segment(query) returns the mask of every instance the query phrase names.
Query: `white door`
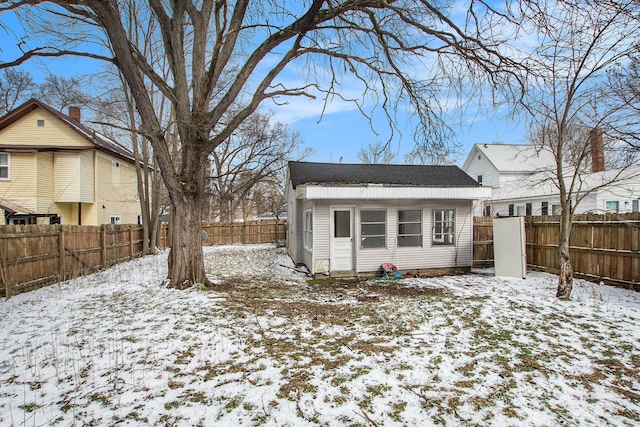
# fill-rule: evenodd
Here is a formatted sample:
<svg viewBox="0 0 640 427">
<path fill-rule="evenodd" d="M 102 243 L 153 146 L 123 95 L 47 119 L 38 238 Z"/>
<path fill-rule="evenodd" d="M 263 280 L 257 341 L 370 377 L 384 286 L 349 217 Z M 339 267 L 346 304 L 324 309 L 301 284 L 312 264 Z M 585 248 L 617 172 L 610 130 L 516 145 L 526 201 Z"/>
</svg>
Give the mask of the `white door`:
<svg viewBox="0 0 640 427">
<path fill-rule="evenodd" d="M 524 221 L 524 217 L 511 217 L 509 218 L 493 218 L 493 225 L 494 247 L 494 256 L 495 276 L 502 277 L 526 278 L 526 239 Z"/>
<path fill-rule="evenodd" d="M 354 228 L 353 223 L 353 208 L 336 208 L 331 210 L 331 262 L 330 269 L 333 271 L 346 271 L 353 270 L 353 255 L 354 249 L 353 244 L 354 240 L 353 235 Z"/>
</svg>

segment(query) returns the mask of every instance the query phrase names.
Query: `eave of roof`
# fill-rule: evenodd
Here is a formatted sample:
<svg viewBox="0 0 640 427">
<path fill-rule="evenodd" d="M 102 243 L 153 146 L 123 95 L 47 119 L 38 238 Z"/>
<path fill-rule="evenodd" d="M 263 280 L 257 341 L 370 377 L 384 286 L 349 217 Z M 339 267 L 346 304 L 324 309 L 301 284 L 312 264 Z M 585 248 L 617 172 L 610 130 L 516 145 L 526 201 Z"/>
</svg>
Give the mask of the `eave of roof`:
<svg viewBox="0 0 640 427">
<path fill-rule="evenodd" d="M 96 149 L 102 151 L 126 161 L 130 163 L 135 163 L 133 153 L 128 149 L 117 142 L 106 137 L 79 122 L 77 122 L 66 115 L 58 111 L 38 100 L 32 98 L 0 118 L 0 130 L 4 129 L 32 112 L 38 108 L 42 108 L 64 123 L 81 136 L 95 145 Z"/>
</svg>

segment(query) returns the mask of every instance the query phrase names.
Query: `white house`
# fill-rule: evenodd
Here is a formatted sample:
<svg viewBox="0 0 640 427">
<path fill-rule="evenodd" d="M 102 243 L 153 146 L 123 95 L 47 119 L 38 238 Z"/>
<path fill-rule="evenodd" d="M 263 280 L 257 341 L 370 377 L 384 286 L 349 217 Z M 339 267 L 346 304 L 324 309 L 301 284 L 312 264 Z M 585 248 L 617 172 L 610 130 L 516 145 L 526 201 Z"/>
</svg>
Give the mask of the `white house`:
<svg viewBox="0 0 640 427">
<path fill-rule="evenodd" d="M 384 165 L 289 162 L 287 191 L 288 225 L 287 245 L 289 254 L 296 263 L 306 265 L 313 274 L 356 274 L 377 272 L 383 262 L 393 263 L 402 271 L 429 272 L 455 270 L 469 270 L 472 264 L 472 208 L 474 201 L 491 196 L 491 189 L 481 186 L 456 166 Z"/>
<path fill-rule="evenodd" d="M 466 172 L 480 184 L 492 188 L 492 194 L 490 198 L 477 205 L 474 214 L 488 216 L 559 215 L 560 205 L 559 189 L 554 180 L 556 166 L 553 152 L 530 145 L 474 144 L 462 168 Z M 624 169 L 604 170 L 604 155 L 602 146 L 592 145 L 592 172 L 580 174 L 576 194 L 580 197 L 585 196 L 576 207 L 575 213 L 606 213 L 625 213 L 639 210 L 640 188 L 640 166 L 634 165 Z M 565 166 L 566 170 L 571 170 L 571 166 Z"/>
</svg>

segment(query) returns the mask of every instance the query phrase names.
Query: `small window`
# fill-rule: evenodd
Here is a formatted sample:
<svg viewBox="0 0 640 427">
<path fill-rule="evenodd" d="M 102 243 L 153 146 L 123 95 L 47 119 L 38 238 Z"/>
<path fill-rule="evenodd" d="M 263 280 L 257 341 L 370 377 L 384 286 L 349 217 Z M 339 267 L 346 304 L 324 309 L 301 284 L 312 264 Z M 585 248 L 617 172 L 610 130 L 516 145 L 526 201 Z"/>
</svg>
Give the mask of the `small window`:
<svg viewBox="0 0 640 427">
<path fill-rule="evenodd" d="M 13 218 L 10 220 L 10 224 L 13 225 L 27 225 L 30 223 L 28 218 Z"/>
<path fill-rule="evenodd" d="M 543 215 L 548 215 L 549 213 L 549 203 L 547 202 L 542 202 L 541 209 L 542 216 Z"/>
<path fill-rule="evenodd" d="M 334 238 L 346 238 L 351 237 L 351 226 L 350 211 L 346 210 L 335 210 L 334 213 Z"/>
<path fill-rule="evenodd" d="M 422 210 L 400 210 L 398 213 L 398 247 L 418 247 L 422 246 Z"/>
<path fill-rule="evenodd" d="M 486 205 L 484 208 L 484 216 L 489 217 L 491 216 L 491 205 Z"/>
<path fill-rule="evenodd" d="M 10 178 L 10 154 L 8 153 L 0 153 L 0 180 L 9 180 Z"/>
<path fill-rule="evenodd" d="M 637 199 L 632 201 L 632 211 L 635 212 L 640 212 L 640 199 Z"/>
<path fill-rule="evenodd" d="M 110 223 L 113 224 L 121 224 L 121 216 L 119 215 L 111 215 L 110 218 Z"/>
<path fill-rule="evenodd" d="M 311 251 L 313 247 L 313 217 L 312 210 L 304 210 L 303 227 L 303 245 L 306 250 Z"/>
<path fill-rule="evenodd" d="M 513 204 L 509 204 L 508 207 L 508 216 L 514 216 L 514 206 Z"/>
<path fill-rule="evenodd" d="M 112 166 L 115 167 L 120 167 L 120 163 L 118 161 L 112 160 Z"/>
<path fill-rule="evenodd" d="M 606 201 L 606 209 L 607 213 L 618 213 L 619 211 L 619 201 Z"/>
<path fill-rule="evenodd" d="M 361 242 L 361 248 L 386 248 L 386 210 L 379 209 L 377 210 L 361 210 L 360 214 Z"/>
<path fill-rule="evenodd" d="M 483 177 L 482 175 L 478 175 L 477 178 L 477 180 L 478 184 L 482 185 L 483 183 Z"/>
<path fill-rule="evenodd" d="M 45 120 L 41 119 L 37 119 L 37 127 L 44 127 L 45 125 Z"/>
<path fill-rule="evenodd" d="M 525 206 L 525 212 L 526 216 L 531 216 L 532 214 L 532 203 L 527 203 Z"/>
<path fill-rule="evenodd" d="M 455 209 L 444 209 L 442 210 L 433 210 L 433 233 L 432 240 L 434 245 L 454 245 L 455 221 Z"/>
<path fill-rule="evenodd" d="M 141 214 L 137 214 L 137 224 L 140 225 L 142 224 L 142 216 Z"/>
</svg>

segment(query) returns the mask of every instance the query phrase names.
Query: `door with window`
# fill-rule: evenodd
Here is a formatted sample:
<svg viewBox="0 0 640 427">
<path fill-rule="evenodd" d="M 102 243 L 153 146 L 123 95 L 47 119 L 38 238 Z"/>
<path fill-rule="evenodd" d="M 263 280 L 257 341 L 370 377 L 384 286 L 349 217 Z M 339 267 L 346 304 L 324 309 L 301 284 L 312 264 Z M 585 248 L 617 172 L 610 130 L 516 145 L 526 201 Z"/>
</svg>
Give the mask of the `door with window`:
<svg viewBox="0 0 640 427">
<path fill-rule="evenodd" d="M 333 208 L 331 211 L 331 254 L 330 267 L 332 271 L 347 271 L 355 269 L 353 266 L 354 240 L 353 236 L 354 232 L 353 220 L 354 216 L 354 208 Z"/>
</svg>

